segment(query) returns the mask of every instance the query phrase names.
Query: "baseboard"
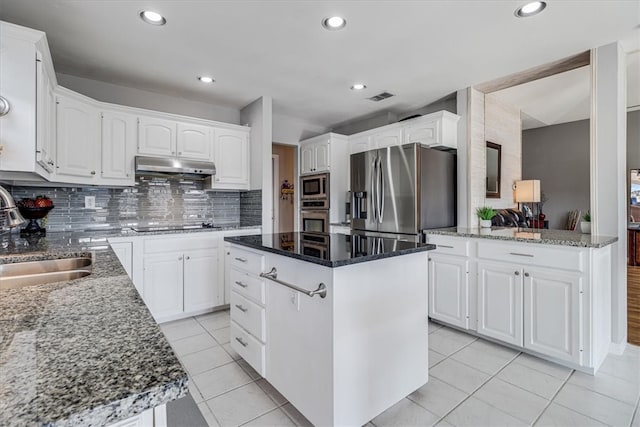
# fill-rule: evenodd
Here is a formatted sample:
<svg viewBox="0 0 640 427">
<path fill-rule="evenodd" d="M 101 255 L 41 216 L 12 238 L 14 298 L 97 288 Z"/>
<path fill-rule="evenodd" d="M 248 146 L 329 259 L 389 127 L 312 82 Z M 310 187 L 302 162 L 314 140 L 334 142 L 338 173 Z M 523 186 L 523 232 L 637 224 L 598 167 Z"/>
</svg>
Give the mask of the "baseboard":
<svg viewBox="0 0 640 427">
<path fill-rule="evenodd" d="M 609 349 L 609 353 L 611 353 L 617 355 L 622 355 L 627 345 L 626 338 L 627 340 L 627 338 L 626 335 L 621 343 L 610 343 Z"/>
</svg>

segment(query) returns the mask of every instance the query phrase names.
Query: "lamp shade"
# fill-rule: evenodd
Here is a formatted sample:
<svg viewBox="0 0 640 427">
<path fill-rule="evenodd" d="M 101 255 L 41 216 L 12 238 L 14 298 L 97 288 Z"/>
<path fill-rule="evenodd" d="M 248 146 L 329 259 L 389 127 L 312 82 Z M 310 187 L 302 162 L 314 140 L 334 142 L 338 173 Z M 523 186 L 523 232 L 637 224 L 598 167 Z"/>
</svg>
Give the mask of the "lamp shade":
<svg viewBox="0 0 640 427">
<path fill-rule="evenodd" d="M 540 180 L 523 180 L 521 181 L 516 181 L 515 201 L 518 203 L 523 203 L 540 202 L 541 193 L 540 190 Z"/>
</svg>

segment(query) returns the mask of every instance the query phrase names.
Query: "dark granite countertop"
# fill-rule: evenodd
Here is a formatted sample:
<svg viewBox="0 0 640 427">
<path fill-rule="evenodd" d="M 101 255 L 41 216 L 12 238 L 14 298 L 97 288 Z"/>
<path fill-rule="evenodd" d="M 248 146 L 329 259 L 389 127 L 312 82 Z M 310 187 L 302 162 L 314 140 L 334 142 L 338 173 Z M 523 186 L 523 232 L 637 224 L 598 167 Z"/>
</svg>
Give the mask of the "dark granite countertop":
<svg viewBox="0 0 640 427">
<path fill-rule="evenodd" d="M 56 425 L 106 425 L 129 418 L 151 408 L 184 396 L 188 392 L 187 375 L 166 339 L 115 255 L 106 242 L 107 237 L 122 236 L 122 232 L 94 233 L 87 235 L 75 233 L 50 233 L 47 237 L 30 243 L 16 235 L 0 235 L 0 263 L 85 256 L 93 256 L 93 273 L 85 278 L 69 281 L 0 291 L 0 417 L 0 426 Z"/>
<path fill-rule="evenodd" d="M 356 235 L 304 233 L 282 233 L 276 234 L 224 237 L 226 241 L 247 247 L 293 258 L 333 268 L 418 252 L 426 251 L 435 249 L 435 245 L 403 241 L 387 238 Z"/>
<path fill-rule="evenodd" d="M 587 234 L 583 234 L 576 231 L 564 230 L 493 227 L 491 229 L 451 227 L 451 228 L 424 230 L 425 234 L 466 237 L 512 241 L 541 244 L 593 248 L 600 248 L 611 244 L 617 241 L 619 237 L 609 236 L 598 236 Z"/>
</svg>

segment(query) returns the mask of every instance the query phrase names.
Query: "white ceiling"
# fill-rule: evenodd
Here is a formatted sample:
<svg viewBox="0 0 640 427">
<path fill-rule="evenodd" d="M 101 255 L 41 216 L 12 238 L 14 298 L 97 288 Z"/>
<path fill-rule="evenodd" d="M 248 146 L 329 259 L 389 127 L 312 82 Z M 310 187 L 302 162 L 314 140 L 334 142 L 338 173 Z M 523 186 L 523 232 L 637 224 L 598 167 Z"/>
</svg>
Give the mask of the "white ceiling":
<svg viewBox="0 0 640 427">
<path fill-rule="evenodd" d="M 401 113 L 416 109 L 457 90 L 562 58 L 627 37 L 640 23 L 640 2 L 633 0 L 549 1 L 546 10 L 535 18 L 519 19 L 514 17 L 514 9 L 522 4 L 523 0 L 337 1 L 190 1 L 148 0 L 144 1 L 96 0 L 0 0 L 0 19 L 46 31 L 57 72 L 119 84 L 239 109 L 262 95 L 273 96 L 275 111 L 305 119 L 326 127 L 381 111 Z M 162 27 L 143 24 L 137 13 L 144 8 L 163 13 L 169 23 Z M 336 14 L 346 17 L 347 25 L 343 31 L 325 31 L 320 24 L 322 18 Z M 394 93 L 395 97 L 377 103 L 364 99 L 383 91 Z M 196 80 L 196 75 L 212 75 L 217 82 L 207 87 Z M 368 87 L 359 93 L 348 88 L 357 81 L 365 82 Z"/>
</svg>

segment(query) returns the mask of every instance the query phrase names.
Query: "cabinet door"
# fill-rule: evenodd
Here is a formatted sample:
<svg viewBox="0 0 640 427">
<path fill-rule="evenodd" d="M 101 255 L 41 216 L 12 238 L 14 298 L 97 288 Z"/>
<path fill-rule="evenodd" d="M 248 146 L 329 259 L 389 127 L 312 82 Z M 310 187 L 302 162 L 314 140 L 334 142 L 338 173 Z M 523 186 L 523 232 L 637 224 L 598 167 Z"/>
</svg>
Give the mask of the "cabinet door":
<svg viewBox="0 0 640 427">
<path fill-rule="evenodd" d="M 397 146 L 402 145 L 402 128 L 394 128 L 381 133 L 373 135 L 372 138 L 373 145 L 377 148 L 383 148 L 393 146 Z"/>
<path fill-rule="evenodd" d="M 211 128 L 199 125 L 178 123 L 177 128 L 177 153 L 178 157 L 201 160 L 210 160 L 211 156 Z"/>
<path fill-rule="evenodd" d="M 416 124 L 407 126 L 404 132 L 405 138 L 403 143 L 417 143 L 429 146 L 440 144 L 438 121 L 431 121 L 429 122 Z"/>
<path fill-rule="evenodd" d="M 300 147 L 300 174 L 304 174 L 311 173 L 315 171 L 315 157 L 314 148 L 313 144 L 309 144 Z"/>
<path fill-rule="evenodd" d="M 101 160 L 102 170 L 102 178 L 107 179 L 116 179 L 125 180 L 130 179 L 132 186 L 134 179 L 134 171 L 135 141 L 136 131 L 135 133 L 136 120 L 134 116 L 125 113 L 109 112 L 102 112 L 102 156 Z"/>
<path fill-rule="evenodd" d="M 218 305 L 222 305 L 222 301 L 219 301 L 218 280 L 218 247 L 206 250 L 189 251 L 184 253 L 184 308 L 185 312 L 190 312 L 212 308 Z"/>
<path fill-rule="evenodd" d="M 112 249 L 116 255 L 118 259 L 124 268 L 128 276 L 132 279 L 132 243 L 128 242 L 121 242 L 117 243 L 109 243 Z"/>
<path fill-rule="evenodd" d="M 138 118 L 138 153 L 159 156 L 174 156 L 176 153 L 176 123 L 171 121 L 144 117 Z"/>
<path fill-rule="evenodd" d="M 429 317 L 466 329 L 469 329 L 469 296 L 468 263 L 467 258 L 446 256 L 433 254 L 429 258 L 429 277 L 428 281 L 429 297 Z"/>
<path fill-rule="evenodd" d="M 171 252 L 170 253 L 153 255 L 145 255 L 144 262 L 144 271 L 143 298 L 154 317 L 158 320 L 168 316 L 179 314 L 183 312 L 183 253 Z"/>
<path fill-rule="evenodd" d="M 519 346 L 523 346 L 522 327 L 522 272 L 521 267 L 508 264 L 494 263 L 478 263 L 479 280 L 478 285 L 478 318 L 477 333 Z"/>
<path fill-rule="evenodd" d="M 328 140 L 320 142 L 314 144 L 315 166 L 314 172 L 328 172 L 330 169 L 330 143 Z"/>
<path fill-rule="evenodd" d="M 90 105 L 81 101 L 59 95 L 57 102 L 57 159 L 56 174 L 92 178 L 96 176 L 99 141 L 99 116 L 97 110 Z"/>
<path fill-rule="evenodd" d="M 364 137 L 357 137 L 353 139 L 349 138 L 349 144 L 350 154 L 358 153 L 367 151 L 374 148 L 371 141 L 369 135 Z"/>
<path fill-rule="evenodd" d="M 54 162 L 56 136 L 55 132 L 56 128 L 56 103 L 53 91 L 53 84 L 42 62 L 38 59 L 36 68 L 37 72 L 37 83 L 36 98 L 37 111 L 36 116 L 37 120 L 36 129 L 36 160 L 44 169 L 50 173 L 54 172 L 55 160 Z"/>
<path fill-rule="evenodd" d="M 213 188 L 232 189 L 248 189 L 249 179 L 249 168 L 248 133 L 242 131 L 222 129 L 215 129 L 214 149 L 215 151 L 214 160 L 216 167 L 216 173 L 214 180 Z"/>
<path fill-rule="evenodd" d="M 524 347 L 556 358 L 576 363 L 581 363 L 580 316 L 580 291 L 582 287 L 582 280 L 581 275 L 554 271 L 549 269 L 524 268 Z"/>
</svg>

